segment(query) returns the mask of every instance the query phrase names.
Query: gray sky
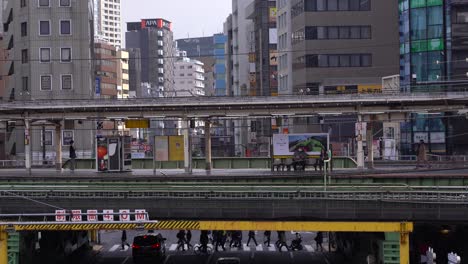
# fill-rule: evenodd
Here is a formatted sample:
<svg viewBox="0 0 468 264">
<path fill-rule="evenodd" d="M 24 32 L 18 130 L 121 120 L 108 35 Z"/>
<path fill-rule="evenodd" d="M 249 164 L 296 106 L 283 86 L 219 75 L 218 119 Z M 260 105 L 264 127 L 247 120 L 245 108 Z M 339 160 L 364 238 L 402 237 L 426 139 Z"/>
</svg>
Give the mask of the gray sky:
<svg viewBox="0 0 468 264">
<path fill-rule="evenodd" d="M 173 22 L 174 39 L 187 38 L 189 34 L 192 37 L 196 37 L 209 36 L 223 31 L 223 24 L 232 10 L 232 0 L 121 0 L 124 26 L 124 33 L 126 30 L 126 22 L 134 22 L 139 21 L 143 18 L 163 18 Z"/>
</svg>

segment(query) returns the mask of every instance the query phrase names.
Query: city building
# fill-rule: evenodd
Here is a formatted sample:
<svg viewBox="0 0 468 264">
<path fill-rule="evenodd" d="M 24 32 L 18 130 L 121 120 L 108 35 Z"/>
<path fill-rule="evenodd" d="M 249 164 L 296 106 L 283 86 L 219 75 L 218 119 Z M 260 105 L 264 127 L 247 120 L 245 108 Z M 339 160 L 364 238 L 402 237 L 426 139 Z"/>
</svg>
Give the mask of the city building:
<svg viewBox="0 0 468 264">
<path fill-rule="evenodd" d="M 214 69 L 214 96 L 227 96 L 226 83 L 226 64 L 225 47 L 227 40 L 227 36 L 223 34 L 215 34 L 213 38 L 214 46 L 214 56 L 215 60 Z"/>
<path fill-rule="evenodd" d="M 468 1 L 464 0 L 446 0 L 412 1 L 404 0 L 399 2 L 400 26 L 400 86 L 402 91 L 420 92 L 427 93 L 435 92 L 456 91 L 465 87 L 468 68 L 467 58 L 468 54 Z M 464 134 L 466 130 L 466 118 L 455 113 L 438 114 L 434 113 L 413 113 L 409 121 L 401 124 L 401 141 L 400 148 L 402 154 L 412 154 L 415 150 L 414 146 L 421 140 L 425 141 L 429 152 L 440 154 L 467 154 L 468 140 Z"/>
<path fill-rule="evenodd" d="M 228 16 L 224 25 L 224 33 L 227 37 L 225 48 L 226 59 L 226 92 L 227 96 L 246 96 L 250 95 L 251 87 L 256 87 L 255 78 L 250 78 L 252 66 L 249 61 L 249 54 L 255 51 L 255 43 L 253 39 L 254 26 L 253 21 L 247 18 L 247 7 L 255 0 L 232 0 L 232 13 Z M 233 128 L 235 156 L 247 156 L 250 152 L 248 145 L 250 133 L 249 132 L 249 123 L 247 119 L 242 119 L 238 120 L 234 120 L 231 127 Z"/>
<path fill-rule="evenodd" d="M 129 52 L 128 52 L 124 50 L 118 50 L 117 53 L 117 58 L 118 68 L 117 72 L 118 76 L 117 91 L 118 91 L 117 98 L 120 99 L 124 99 L 129 98 L 129 90 L 130 92 L 129 85 Z"/>
<path fill-rule="evenodd" d="M 278 23 L 281 28 L 280 45 L 283 51 L 288 47 L 291 38 L 291 50 L 295 52 L 281 52 L 282 59 L 282 74 L 289 72 L 292 67 L 292 84 L 286 79 L 281 87 L 280 92 L 288 94 L 326 94 L 368 92 L 381 92 L 382 77 L 398 74 L 399 70 L 398 51 L 398 1 L 346 0 L 340 1 L 334 0 L 312 1 L 294 0 L 289 3 L 279 0 L 280 14 Z M 291 37 L 285 34 L 290 27 Z M 287 71 L 283 64 L 287 64 Z"/>
<path fill-rule="evenodd" d="M 93 0 L 94 8 L 94 26 L 95 38 L 98 40 L 103 40 L 118 48 L 122 47 L 122 37 L 121 5 L 120 0 Z"/>
<path fill-rule="evenodd" d="M 174 68 L 174 82 L 175 80 L 174 96 L 188 97 L 193 96 L 205 96 L 205 73 L 203 67 L 203 63 L 197 60 L 192 59 L 185 57 L 179 57 L 175 63 Z"/>
<path fill-rule="evenodd" d="M 118 73 L 120 62 L 117 56 L 117 48 L 105 42 L 100 43 L 94 43 L 95 69 L 95 76 L 96 80 L 99 84 L 100 90 L 95 92 L 100 98 L 111 99 L 116 99 L 118 92 L 117 88 L 118 80 Z"/>
<path fill-rule="evenodd" d="M 148 83 L 152 90 L 150 96 L 157 96 L 161 93 L 169 93 L 174 91 L 174 63 L 175 45 L 173 40 L 172 23 L 163 19 L 142 19 L 141 22 L 135 22 L 127 23 L 126 42 L 126 47 L 131 53 L 130 65 L 139 64 L 137 68 L 141 67 L 141 76 L 131 77 L 134 73 L 138 74 L 138 71 L 131 69 L 130 78 L 132 80 L 131 85 L 137 87 L 138 85 L 135 81 L 141 78 L 141 83 Z M 139 51 L 139 57 L 135 56 Z"/>
<path fill-rule="evenodd" d="M 4 100 L 42 100 L 89 99 L 94 97 L 94 73 L 92 56 L 93 52 L 93 1 L 47 0 L 37 1 L 8 1 L 3 4 L 3 21 L 4 37 L 1 45 L 7 50 L 8 58 L 5 71 L 10 79 L 5 90 Z M 39 126 L 41 129 L 34 128 L 30 134 L 33 154 L 33 160 L 41 156 L 45 159 L 54 159 L 57 133 L 63 133 L 61 145 L 66 146 L 72 137 L 80 148 L 78 155 L 90 154 L 94 142 L 89 123 L 80 122 L 76 120 L 65 120 L 58 123 L 44 122 Z M 23 128 L 16 128 L 22 125 L 18 123 L 8 129 L 8 139 L 5 143 L 6 152 L 9 159 L 24 158 L 24 151 L 25 133 Z M 74 132 L 80 130 L 79 134 Z"/>
<path fill-rule="evenodd" d="M 129 90 L 130 94 L 132 94 L 136 97 L 142 97 L 141 78 L 141 53 L 139 48 L 127 48 L 126 50 L 129 54 Z"/>
<path fill-rule="evenodd" d="M 276 0 L 273 1 L 255 0 L 247 6 L 246 11 L 247 18 L 252 20 L 254 26 L 253 31 L 250 35 L 250 40 L 251 46 L 255 49 L 250 53 L 249 62 L 254 64 L 250 71 L 250 78 L 253 79 L 255 74 L 255 86 L 250 88 L 250 94 L 257 96 L 276 96 L 278 93 L 278 84 L 277 59 L 278 55 L 277 50 L 277 46 L 278 38 L 276 21 L 277 19 L 277 13 Z"/>
</svg>

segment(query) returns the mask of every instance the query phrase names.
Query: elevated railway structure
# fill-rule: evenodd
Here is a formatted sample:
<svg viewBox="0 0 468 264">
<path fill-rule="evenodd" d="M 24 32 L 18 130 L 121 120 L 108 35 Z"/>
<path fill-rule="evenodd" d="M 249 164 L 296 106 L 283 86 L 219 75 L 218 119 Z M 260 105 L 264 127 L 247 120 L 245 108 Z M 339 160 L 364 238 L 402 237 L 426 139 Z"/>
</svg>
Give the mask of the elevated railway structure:
<svg viewBox="0 0 468 264">
<path fill-rule="evenodd" d="M 18 120 L 24 122 L 25 130 L 25 165 L 28 171 L 31 167 L 30 131 L 32 123 L 39 120 L 45 120 L 56 126 L 56 142 L 56 167 L 60 170 L 61 162 L 61 140 L 60 125 L 63 120 L 74 120 L 79 119 L 102 120 L 108 119 L 117 120 L 140 119 L 183 119 L 182 125 L 185 145 L 184 162 L 184 167 L 187 172 L 192 172 L 192 160 L 190 148 L 190 135 L 189 131 L 190 121 L 194 119 L 202 119 L 208 122 L 213 118 L 237 118 L 248 117 L 265 118 L 277 116 L 307 116 L 352 114 L 357 116 L 358 123 L 367 119 L 378 120 L 401 120 L 406 118 L 408 114 L 416 112 L 428 113 L 453 112 L 465 115 L 468 111 L 468 90 L 458 92 L 432 93 L 363 94 L 304 96 L 254 97 L 220 97 L 158 98 L 118 100 L 66 100 L 52 101 L 48 100 L 14 101 L 0 104 L 0 119 L 5 121 Z M 362 140 L 358 140 L 357 159 L 357 168 L 364 168 L 364 154 Z M 205 141 L 209 146 L 211 141 L 210 127 L 208 124 L 205 128 Z M 211 149 L 207 147 L 206 163 L 207 169 L 211 169 Z"/>
</svg>

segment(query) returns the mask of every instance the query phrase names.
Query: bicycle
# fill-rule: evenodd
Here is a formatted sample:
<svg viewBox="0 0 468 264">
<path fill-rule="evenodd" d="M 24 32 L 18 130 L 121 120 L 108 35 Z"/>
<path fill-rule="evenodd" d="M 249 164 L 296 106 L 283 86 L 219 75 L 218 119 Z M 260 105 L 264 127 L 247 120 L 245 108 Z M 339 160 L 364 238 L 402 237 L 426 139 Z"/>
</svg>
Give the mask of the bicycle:
<svg viewBox="0 0 468 264">
<path fill-rule="evenodd" d="M 213 248 L 212 247 L 207 245 L 206 247 L 206 251 L 203 251 L 203 249 L 202 245 L 195 245 L 193 248 L 194 251 L 196 255 L 208 255 L 212 253 L 213 252 Z"/>
</svg>

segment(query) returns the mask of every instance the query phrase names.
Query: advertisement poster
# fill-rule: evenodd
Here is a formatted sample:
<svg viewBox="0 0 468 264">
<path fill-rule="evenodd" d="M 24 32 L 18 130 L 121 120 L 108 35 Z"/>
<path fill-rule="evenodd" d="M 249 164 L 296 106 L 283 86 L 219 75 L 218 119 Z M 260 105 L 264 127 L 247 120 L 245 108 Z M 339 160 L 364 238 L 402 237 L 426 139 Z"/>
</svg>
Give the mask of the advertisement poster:
<svg viewBox="0 0 468 264">
<path fill-rule="evenodd" d="M 286 157 L 293 156 L 294 152 L 300 148 L 301 148 L 310 156 L 319 156 L 322 149 L 328 149 L 329 139 L 328 134 L 324 133 L 316 134 L 273 134 L 273 152 L 275 157 L 282 156 Z"/>
<path fill-rule="evenodd" d="M 168 137 L 166 136 L 156 136 L 155 139 L 155 160 L 158 161 L 169 161 L 169 146 Z"/>
<path fill-rule="evenodd" d="M 184 137 L 182 136 L 170 136 L 169 139 L 169 160 L 172 161 L 183 161 L 184 159 Z"/>
<path fill-rule="evenodd" d="M 269 22 L 271 23 L 275 23 L 277 19 L 277 8 L 275 7 L 270 7 L 269 10 Z"/>
</svg>

